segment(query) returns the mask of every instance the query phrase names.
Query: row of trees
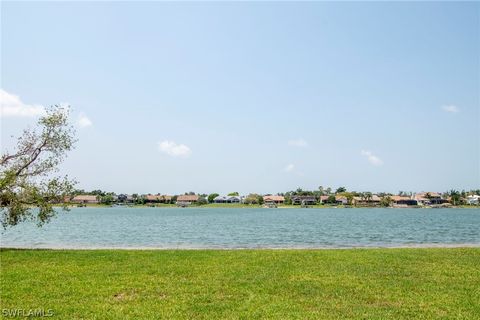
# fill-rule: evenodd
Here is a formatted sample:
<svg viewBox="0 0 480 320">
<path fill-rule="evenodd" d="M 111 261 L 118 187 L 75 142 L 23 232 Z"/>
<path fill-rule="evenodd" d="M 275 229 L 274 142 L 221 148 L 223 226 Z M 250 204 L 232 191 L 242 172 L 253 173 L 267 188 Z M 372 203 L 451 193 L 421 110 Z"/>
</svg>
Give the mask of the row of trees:
<svg viewBox="0 0 480 320">
<path fill-rule="evenodd" d="M 346 198 L 348 204 L 352 204 L 354 197 L 358 197 L 367 202 L 372 200 L 374 194 L 371 192 L 363 192 L 349 191 L 344 187 L 339 187 L 333 193 L 329 187 L 323 191 L 318 190 L 310 191 L 299 188 L 295 190 L 276 194 L 284 196 L 286 205 L 292 204 L 292 198 L 295 196 L 312 196 L 319 200 L 321 196 L 329 197 L 321 202 L 328 204 L 335 204 L 337 201 L 336 196 L 341 196 Z M 95 195 L 102 204 L 111 204 L 115 202 L 127 202 L 127 194 L 121 194 L 117 195 L 113 192 L 98 190 L 86 191 L 81 189 L 77 189 L 72 192 L 72 197 L 76 195 Z M 480 195 L 480 190 L 460 191 L 453 189 L 441 195 L 445 198 L 450 198 L 453 205 L 461 205 L 466 203 L 466 197 L 473 194 Z M 243 202 L 247 204 L 263 204 L 263 196 L 259 194 L 253 193 L 245 197 Z M 215 198 L 219 196 L 218 192 L 209 194 L 199 194 L 198 204 L 213 203 Z M 392 198 L 393 194 L 381 192 L 376 194 L 381 198 L 381 205 L 388 206 L 393 202 Z M 147 203 L 146 195 L 141 195 L 134 193 L 128 201 L 140 205 Z M 409 197 L 414 193 L 400 191 L 397 195 Z M 175 203 L 177 199 L 177 195 L 175 195 L 165 202 L 171 203 Z M 239 196 L 239 192 L 230 192 L 227 196 Z M 195 192 L 192 191 L 183 193 L 186 195 L 195 195 Z M 427 198 L 433 198 L 428 192 L 425 196 Z"/>
</svg>

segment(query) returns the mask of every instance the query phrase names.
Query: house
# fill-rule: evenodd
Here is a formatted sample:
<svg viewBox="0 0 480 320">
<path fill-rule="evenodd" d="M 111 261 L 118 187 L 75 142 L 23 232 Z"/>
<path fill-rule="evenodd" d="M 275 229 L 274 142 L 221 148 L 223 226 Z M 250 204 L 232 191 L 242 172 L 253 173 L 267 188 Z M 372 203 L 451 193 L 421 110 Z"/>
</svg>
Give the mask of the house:
<svg viewBox="0 0 480 320">
<path fill-rule="evenodd" d="M 173 196 L 171 195 L 163 195 L 164 204 L 165 203 L 172 203 Z"/>
<path fill-rule="evenodd" d="M 448 203 L 448 200 L 442 198 L 441 194 L 434 192 L 423 192 L 415 194 L 414 199 L 417 200 L 418 204 L 425 205 L 434 205 Z"/>
<path fill-rule="evenodd" d="M 337 204 L 344 205 L 348 205 L 348 200 L 346 196 L 337 196 L 339 195 L 335 196 L 335 200 Z"/>
<path fill-rule="evenodd" d="M 95 204 L 99 203 L 99 199 L 98 198 L 96 195 L 77 195 L 70 201 L 74 203 L 85 204 Z"/>
<path fill-rule="evenodd" d="M 323 195 L 319 197 L 319 202 L 323 204 L 326 203 L 328 203 L 328 200 L 330 196 L 326 195 Z"/>
<path fill-rule="evenodd" d="M 396 196 L 390 196 L 390 197 L 392 200 L 394 206 L 416 206 L 418 205 L 418 201 L 409 197 L 405 196 L 398 196 L 394 195 Z"/>
<path fill-rule="evenodd" d="M 377 195 L 371 195 L 371 197 L 359 197 L 357 196 L 353 198 L 353 202 L 355 206 L 376 206 L 380 204 L 381 198 Z"/>
<path fill-rule="evenodd" d="M 172 197 L 173 196 L 165 195 L 146 195 L 145 197 L 145 201 L 148 203 L 171 203 Z"/>
<path fill-rule="evenodd" d="M 272 195 L 265 195 L 267 196 L 263 196 L 264 203 L 267 204 L 282 204 L 286 201 L 285 200 L 284 196 Z"/>
<path fill-rule="evenodd" d="M 213 199 L 214 204 L 215 203 L 241 203 L 243 199 L 243 197 L 237 196 L 218 196 Z"/>
<path fill-rule="evenodd" d="M 316 200 L 315 196 L 301 195 L 295 195 L 291 198 L 293 206 L 294 205 L 315 205 L 317 202 L 317 198 Z"/>
<path fill-rule="evenodd" d="M 118 202 L 127 202 L 128 196 L 129 195 L 123 194 L 119 194 L 117 198 Z"/>
<path fill-rule="evenodd" d="M 325 195 L 323 195 L 319 197 L 319 202 L 323 204 L 343 205 L 348 205 L 348 201 L 347 197 L 339 195 L 336 195 L 335 197 L 335 201 L 331 200 L 334 198 L 330 198 L 333 196 Z"/>
<path fill-rule="evenodd" d="M 472 205 L 479 205 L 480 201 L 480 196 L 478 195 L 470 195 L 468 196 L 467 196 L 466 200 L 467 204 Z"/>
<path fill-rule="evenodd" d="M 177 197 L 177 201 L 176 204 L 182 206 L 189 205 L 198 201 L 199 197 L 198 195 L 180 195 Z"/>
<path fill-rule="evenodd" d="M 163 201 L 163 196 L 159 195 L 150 195 L 150 194 L 145 196 L 145 202 L 148 203 L 159 203 Z"/>
</svg>

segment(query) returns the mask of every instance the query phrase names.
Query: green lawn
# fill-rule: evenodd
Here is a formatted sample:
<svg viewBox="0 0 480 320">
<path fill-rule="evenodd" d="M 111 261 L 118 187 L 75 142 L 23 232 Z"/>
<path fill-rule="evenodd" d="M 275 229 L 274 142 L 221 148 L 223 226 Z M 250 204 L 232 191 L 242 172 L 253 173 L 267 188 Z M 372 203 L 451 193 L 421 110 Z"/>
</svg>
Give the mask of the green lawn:
<svg viewBox="0 0 480 320">
<path fill-rule="evenodd" d="M 268 318 L 277 319 L 480 319 L 480 248 L 451 248 L 447 249 L 367 249 L 345 250 L 237 250 L 133 251 L 111 250 L 84 251 L 14 250 L 4 249 L 0 251 L 1 285 L 0 289 L 2 316 L 5 309 L 52 309 L 56 317 L 62 319 L 242 319 Z"/>
</svg>

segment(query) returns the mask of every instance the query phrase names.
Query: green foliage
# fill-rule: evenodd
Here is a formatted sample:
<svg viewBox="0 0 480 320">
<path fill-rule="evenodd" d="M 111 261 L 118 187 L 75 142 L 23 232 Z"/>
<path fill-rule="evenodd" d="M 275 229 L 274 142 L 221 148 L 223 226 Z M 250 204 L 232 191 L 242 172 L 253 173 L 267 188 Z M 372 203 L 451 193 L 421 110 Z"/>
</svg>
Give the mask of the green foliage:
<svg viewBox="0 0 480 320">
<path fill-rule="evenodd" d="M 452 189 L 449 193 L 449 194 L 451 198 L 451 203 L 454 205 L 459 205 L 464 204 L 464 199 L 463 199 L 461 194 L 459 191 L 455 190 Z"/>
<path fill-rule="evenodd" d="M 392 198 L 389 196 L 384 196 L 386 197 L 382 197 L 380 201 L 380 206 L 387 207 L 389 207 L 393 202 Z"/>
<path fill-rule="evenodd" d="M 354 194 L 351 192 L 345 192 L 344 191 L 343 196 L 345 196 L 347 200 L 347 204 L 350 205 L 352 205 L 354 197 Z"/>
<path fill-rule="evenodd" d="M 213 193 L 209 195 L 208 196 L 208 202 L 211 203 L 213 202 L 215 198 L 219 196 L 219 194 L 217 193 Z"/>
<path fill-rule="evenodd" d="M 232 192 L 227 195 L 229 196 L 239 196 L 239 193 L 237 192 Z"/>
<path fill-rule="evenodd" d="M 334 195 L 331 195 L 327 198 L 326 203 L 330 204 L 334 204 L 336 203 L 336 199 Z"/>
<path fill-rule="evenodd" d="M 263 204 L 263 197 L 257 194 L 250 194 L 244 199 L 244 203 L 247 204 Z"/>
<path fill-rule="evenodd" d="M 284 198 L 285 198 L 284 203 L 286 205 L 290 205 L 292 204 L 292 200 L 290 195 L 285 195 Z"/>
<path fill-rule="evenodd" d="M 197 201 L 198 206 L 199 205 L 203 205 L 207 204 L 207 199 L 204 197 L 199 197 Z"/>
<path fill-rule="evenodd" d="M 336 194 L 346 192 L 346 188 L 344 187 L 341 187 L 337 188 L 336 193 L 335 191 Z"/>
<path fill-rule="evenodd" d="M 52 204 L 63 203 L 65 198 L 73 193 L 75 182 L 66 177 L 51 176 L 58 171 L 58 167 L 65 158 L 67 154 L 73 147 L 75 142 L 75 131 L 69 123 L 69 110 L 56 105 L 46 110 L 46 115 L 42 116 L 38 121 L 36 129 L 25 129 L 17 141 L 16 150 L 12 153 L 7 152 L 1 156 L 0 162 L 1 166 L 0 177 L 0 219 L 3 227 L 12 226 L 28 219 L 35 220 L 39 226 L 49 221 L 56 214 Z M 66 206 L 62 207 L 67 210 Z"/>
<path fill-rule="evenodd" d="M 257 200 L 259 205 L 263 205 L 264 203 L 264 201 L 263 196 L 259 195 L 257 195 Z"/>
<path fill-rule="evenodd" d="M 109 205 L 113 203 L 114 199 L 112 195 L 111 194 L 107 194 L 101 197 L 100 198 L 100 202 L 103 204 Z"/>
</svg>

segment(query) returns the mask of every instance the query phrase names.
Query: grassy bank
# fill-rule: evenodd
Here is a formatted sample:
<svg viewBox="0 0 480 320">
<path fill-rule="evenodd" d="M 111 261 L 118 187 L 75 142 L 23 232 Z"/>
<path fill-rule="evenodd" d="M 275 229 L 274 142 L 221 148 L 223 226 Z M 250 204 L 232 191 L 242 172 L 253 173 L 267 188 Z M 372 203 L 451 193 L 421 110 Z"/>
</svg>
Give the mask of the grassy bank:
<svg viewBox="0 0 480 320">
<path fill-rule="evenodd" d="M 410 319 L 414 318 L 431 319 L 445 318 L 468 319 L 480 319 L 480 248 L 456 248 L 452 249 L 374 249 L 352 250 L 316 250 L 160 251 L 118 251 L 112 250 L 82 251 L 14 250 L 5 249 L 0 252 L 1 264 L 1 309 L 52 309 L 58 319 L 154 319 L 165 318 L 194 319 L 242 318 L 351 319 Z"/>
</svg>

